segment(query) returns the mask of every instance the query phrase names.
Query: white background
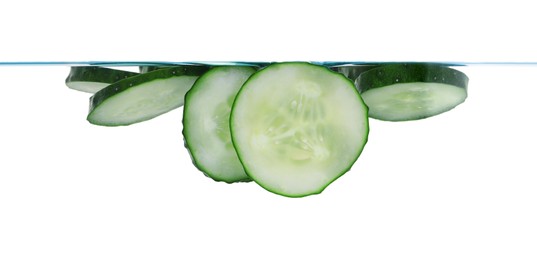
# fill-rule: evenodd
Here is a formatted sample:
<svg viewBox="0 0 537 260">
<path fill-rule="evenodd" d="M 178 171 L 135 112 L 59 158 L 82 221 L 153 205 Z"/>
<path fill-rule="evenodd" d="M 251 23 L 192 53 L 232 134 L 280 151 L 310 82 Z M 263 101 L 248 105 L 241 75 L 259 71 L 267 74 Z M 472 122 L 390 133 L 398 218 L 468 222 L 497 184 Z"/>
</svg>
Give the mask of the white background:
<svg viewBox="0 0 537 260">
<path fill-rule="evenodd" d="M 369 142 L 352 170 L 327 188 L 322 194 L 299 199 L 286 198 L 267 192 L 253 183 L 229 185 L 212 181 L 196 170 L 183 146 L 181 131 L 182 108 L 150 121 L 127 127 L 112 128 L 93 126 L 86 121 L 89 95 L 69 89 L 63 84 L 69 68 L 65 66 L 0 66 L 0 119 L 0 259 L 404 259 L 537 259 L 537 167 L 535 163 L 536 66 L 490 66 L 460 67 L 470 78 L 468 101 L 448 113 L 417 122 L 390 123 L 371 120 Z M 223 2 L 169 3 L 159 1 L 119 3 L 98 1 L 69 4 L 57 1 L 35 2 L 18 1 L 0 9 L 2 40 L 0 47 L 0 61 L 87 61 L 96 60 L 151 61 L 301 60 L 414 61 L 537 61 L 537 42 L 533 37 L 536 20 L 531 7 L 521 2 L 475 4 L 459 1 L 444 3 L 399 1 L 368 3 L 333 1 L 322 4 L 275 1 L 263 3 L 227 1 Z"/>
</svg>

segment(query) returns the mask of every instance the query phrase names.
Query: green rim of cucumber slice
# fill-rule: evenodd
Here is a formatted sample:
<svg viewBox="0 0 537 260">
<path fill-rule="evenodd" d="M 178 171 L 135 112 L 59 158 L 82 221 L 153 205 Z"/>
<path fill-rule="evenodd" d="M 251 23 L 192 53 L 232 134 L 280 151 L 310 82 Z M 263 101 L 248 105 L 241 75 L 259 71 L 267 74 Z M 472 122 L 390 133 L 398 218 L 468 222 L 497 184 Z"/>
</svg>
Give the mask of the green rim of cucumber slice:
<svg viewBox="0 0 537 260">
<path fill-rule="evenodd" d="M 111 84 L 123 79 L 124 79 L 138 75 L 138 73 L 96 66 L 74 66 L 70 68 L 70 72 L 65 81 L 65 83 L 68 87 L 72 89 L 89 93 L 95 93 Z"/>
</svg>

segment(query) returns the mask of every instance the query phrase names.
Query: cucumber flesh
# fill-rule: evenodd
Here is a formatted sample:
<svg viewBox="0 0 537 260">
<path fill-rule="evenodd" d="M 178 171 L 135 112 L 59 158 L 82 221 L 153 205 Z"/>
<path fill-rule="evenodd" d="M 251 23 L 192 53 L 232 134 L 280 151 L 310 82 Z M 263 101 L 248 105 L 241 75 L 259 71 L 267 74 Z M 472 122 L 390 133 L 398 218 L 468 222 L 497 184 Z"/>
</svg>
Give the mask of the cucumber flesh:
<svg viewBox="0 0 537 260">
<path fill-rule="evenodd" d="M 468 77 L 462 72 L 441 65 L 431 64 L 392 64 L 370 70 L 361 74 L 356 82 L 363 99 L 369 108 L 369 116 L 376 119 L 388 121 L 405 121 L 422 119 L 441 114 L 452 109 L 466 100 L 467 94 Z"/>
<path fill-rule="evenodd" d="M 95 94 L 90 100 L 90 110 L 87 120 L 93 124 L 107 126 L 123 126 L 145 121 L 184 105 L 184 94 L 190 89 L 198 77 L 208 70 L 204 67 L 181 66 L 157 70 L 125 79 L 110 85 Z"/>
<path fill-rule="evenodd" d="M 74 66 L 70 68 L 70 72 L 65 81 L 65 83 L 68 87 L 72 89 L 89 93 L 95 93 L 111 84 L 123 79 L 138 75 L 138 73 L 127 71 L 95 66 Z"/>
<path fill-rule="evenodd" d="M 232 103 L 237 93 L 245 81 L 254 73 L 255 69 L 248 67 L 217 67 L 210 70 L 199 78 L 185 97 L 183 120 L 183 133 L 186 147 L 191 155 L 194 165 L 207 176 L 217 181 L 231 183 L 251 180 L 246 174 L 238 158 L 231 141 L 229 122 Z"/>
<path fill-rule="evenodd" d="M 268 191 L 288 197 L 301 197 L 320 193 L 330 184 L 350 169 L 361 153 L 366 143 L 369 131 L 367 109 L 353 83 L 341 74 L 332 71 L 325 67 L 307 63 L 291 62 L 271 65 L 257 72 L 248 79 L 239 92 L 232 108 L 230 122 L 232 141 L 239 157 L 248 175 L 257 183 Z"/>
</svg>

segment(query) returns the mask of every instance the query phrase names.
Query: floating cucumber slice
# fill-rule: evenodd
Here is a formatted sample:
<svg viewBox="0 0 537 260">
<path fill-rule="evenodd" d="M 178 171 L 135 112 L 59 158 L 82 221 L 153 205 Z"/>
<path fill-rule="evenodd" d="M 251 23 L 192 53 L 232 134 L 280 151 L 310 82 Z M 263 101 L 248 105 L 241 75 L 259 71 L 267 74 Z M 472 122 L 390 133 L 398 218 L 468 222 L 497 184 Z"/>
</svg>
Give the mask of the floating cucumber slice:
<svg viewBox="0 0 537 260">
<path fill-rule="evenodd" d="M 95 93 L 113 83 L 123 79 L 138 75 L 138 73 L 102 67 L 94 66 L 72 66 L 69 74 L 65 81 L 67 86 L 72 89 L 89 93 Z"/>
<path fill-rule="evenodd" d="M 112 84 L 98 92 L 90 98 L 90 110 L 87 120 L 92 124 L 108 126 L 122 126 L 145 121 L 167 112 L 183 105 L 185 93 L 190 89 L 198 77 L 204 73 L 207 69 L 206 67 L 190 66 L 181 66 L 157 70 L 125 79 Z"/>
<path fill-rule="evenodd" d="M 262 187 L 274 193 L 290 197 L 302 197 L 322 192 L 326 187 L 350 169 L 361 153 L 366 143 L 369 131 L 367 109 L 353 83 L 344 76 L 325 67 L 306 63 L 292 62 L 271 65 L 257 72 L 248 79 L 239 92 L 233 105 L 230 120 L 232 141 L 239 157 L 248 175 Z"/>
<path fill-rule="evenodd" d="M 363 99 L 369 108 L 369 117 L 389 121 L 398 121 L 417 120 L 437 115 L 450 110 L 465 101 L 467 94 L 468 77 L 463 73 L 445 66 L 436 64 L 408 63 L 404 64 L 390 64 L 370 70 L 361 74 L 356 82 Z"/>
<path fill-rule="evenodd" d="M 212 69 L 199 78 L 185 97 L 183 120 L 185 145 L 191 155 L 194 165 L 207 176 L 217 181 L 223 181 L 229 183 L 252 180 L 246 174 L 238 158 L 231 141 L 229 125 L 229 120 L 232 104 L 237 93 L 243 84 L 256 70 L 250 67 L 231 67 L 217 67 Z"/>
</svg>

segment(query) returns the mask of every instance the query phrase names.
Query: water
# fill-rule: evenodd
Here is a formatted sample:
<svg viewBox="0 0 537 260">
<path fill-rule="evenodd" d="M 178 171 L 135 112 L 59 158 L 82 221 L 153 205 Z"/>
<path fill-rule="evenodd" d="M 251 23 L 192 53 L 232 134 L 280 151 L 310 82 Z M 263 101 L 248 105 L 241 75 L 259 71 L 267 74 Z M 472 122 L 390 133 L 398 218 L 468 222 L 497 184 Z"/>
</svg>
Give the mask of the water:
<svg viewBox="0 0 537 260">
<path fill-rule="evenodd" d="M 537 63 L 469 63 L 445 62 L 469 76 L 468 97 L 465 102 L 448 112 L 427 119 L 405 122 L 387 122 L 371 119 L 369 140 L 361 156 L 349 172 L 333 183 L 320 195 L 293 200 L 269 193 L 252 183 L 228 184 L 212 182 L 194 167 L 182 142 L 182 107 L 149 121 L 126 127 L 102 127 L 89 124 L 86 120 L 90 95 L 67 88 L 64 81 L 69 72 L 69 66 L 92 65 L 119 67 L 136 72 L 138 65 L 158 65 L 201 64 L 196 62 L 3 62 L 0 67 L 1 90 L 0 113 L 0 229 L 6 243 L 24 244 L 59 243 L 82 249 L 76 239 L 86 235 L 97 238 L 99 247 L 114 246 L 117 238 L 138 237 L 140 233 L 165 245 L 169 240 L 158 239 L 162 235 L 174 237 L 174 242 L 192 245 L 188 252 L 201 252 L 209 244 L 221 251 L 242 250 L 233 246 L 261 249 L 258 244 L 299 245 L 307 253 L 309 243 L 322 243 L 332 248 L 348 247 L 363 250 L 416 250 L 436 257 L 440 251 L 455 257 L 447 248 L 456 248 L 480 255 L 527 259 L 537 257 L 534 247 L 537 242 L 537 167 L 535 163 L 537 95 Z M 230 232 L 248 238 L 236 244 L 226 240 Z M 204 62 L 210 64 L 264 65 L 266 63 Z M 331 66 L 349 62 L 317 62 Z"/>
</svg>

